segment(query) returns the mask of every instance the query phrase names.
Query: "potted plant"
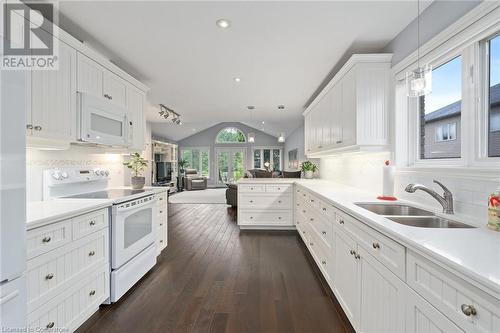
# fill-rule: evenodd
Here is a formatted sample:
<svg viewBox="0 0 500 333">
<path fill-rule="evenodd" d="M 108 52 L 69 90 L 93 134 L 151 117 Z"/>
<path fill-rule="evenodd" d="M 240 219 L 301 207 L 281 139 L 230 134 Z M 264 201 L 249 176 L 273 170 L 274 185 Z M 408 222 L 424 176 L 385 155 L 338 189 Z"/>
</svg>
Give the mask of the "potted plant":
<svg viewBox="0 0 500 333">
<path fill-rule="evenodd" d="M 187 159 L 180 159 L 178 163 L 179 167 L 179 171 L 182 176 L 184 173 L 184 167 L 188 165 L 188 163 Z"/>
<path fill-rule="evenodd" d="M 123 164 L 128 168 L 132 170 L 133 175 L 131 178 L 131 184 L 133 189 L 143 189 L 145 182 L 145 177 L 141 176 L 142 172 L 146 169 L 148 162 L 138 153 L 130 154 L 130 158 L 128 161 L 124 161 Z"/>
<path fill-rule="evenodd" d="M 301 171 L 303 171 L 306 179 L 312 179 L 313 177 L 313 173 L 318 169 L 316 165 L 313 163 L 309 161 L 304 161 L 306 162 L 302 162 L 300 166 Z"/>
</svg>

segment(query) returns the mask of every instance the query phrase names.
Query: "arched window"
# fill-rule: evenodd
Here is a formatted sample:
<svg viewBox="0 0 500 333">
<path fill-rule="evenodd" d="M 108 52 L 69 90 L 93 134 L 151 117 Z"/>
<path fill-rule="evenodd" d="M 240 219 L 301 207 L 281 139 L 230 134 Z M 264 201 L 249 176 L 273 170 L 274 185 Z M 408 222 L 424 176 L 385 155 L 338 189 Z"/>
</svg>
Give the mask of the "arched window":
<svg viewBox="0 0 500 333">
<path fill-rule="evenodd" d="M 216 141 L 216 143 L 244 143 L 246 142 L 246 138 L 244 133 L 240 130 L 236 128 L 232 127 L 228 127 L 223 129 L 217 134 Z"/>
</svg>

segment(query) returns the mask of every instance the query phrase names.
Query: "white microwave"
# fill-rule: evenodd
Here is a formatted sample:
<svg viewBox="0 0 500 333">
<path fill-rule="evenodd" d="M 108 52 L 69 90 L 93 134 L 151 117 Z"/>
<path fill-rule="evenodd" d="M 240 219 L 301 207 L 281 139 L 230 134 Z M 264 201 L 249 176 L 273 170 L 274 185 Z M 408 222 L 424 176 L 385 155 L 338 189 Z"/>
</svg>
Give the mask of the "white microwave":
<svg viewBox="0 0 500 333">
<path fill-rule="evenodd" d="M 128 136 L 129 128 L 127 118 L 127 110 L 124 108 L 112 103 L 108 100 L 104 98 L 91 95 L 86 93 L 78 92 L 77 96 L 78 100 L 78 140 L 83 142 L 113 146 L 126 146 L 128 143 Z"/>
</svg>

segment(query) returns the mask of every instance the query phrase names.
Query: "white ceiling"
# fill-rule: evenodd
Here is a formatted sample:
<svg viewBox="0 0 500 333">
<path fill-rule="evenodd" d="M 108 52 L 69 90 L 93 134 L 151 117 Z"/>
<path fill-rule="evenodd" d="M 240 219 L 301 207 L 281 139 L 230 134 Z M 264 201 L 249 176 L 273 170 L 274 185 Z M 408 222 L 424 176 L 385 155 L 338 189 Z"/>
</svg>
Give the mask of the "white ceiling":
<svg viewBox="0 0 500 333">
<path fill-rule="evenodd" d="M 301 122 L 301 114 L 310 99 L 331 75 L 333 69 L 355 52 L 378 52 L 416 17 L 416 1 L 265 2 L 261 1 L 237 2 L 97 1 L 60 1 L 60 26 L 76 37 L 84 41 L 108 57 L 115 63 L 149 86 L 149 101 L 153 106 L 147 110 L 148 121 L 161 122 L 156 105 L 162 103 L 182 114 L 183 126 L 166 125 L 153 126 L 155 134 L 177 140 L 193 134 L 193 128 L 199 131 L 219 122 L 236 121 L 254 124 L 259 130 L 261 121 L 266 122 L 265 131 L 276 136 L 280 132 L 290 133 Z M 230 29 L 220 29 L 214 24 L 219 17 L 231 20 Z M 249 104 L 256 106 L 253 117 L 246 108 Z M 279 103 L 287 106 L 283 112 L 276 109 Z M 234 82 L 233 77 L 241 77 L 241 83 Z"/>
</svg>

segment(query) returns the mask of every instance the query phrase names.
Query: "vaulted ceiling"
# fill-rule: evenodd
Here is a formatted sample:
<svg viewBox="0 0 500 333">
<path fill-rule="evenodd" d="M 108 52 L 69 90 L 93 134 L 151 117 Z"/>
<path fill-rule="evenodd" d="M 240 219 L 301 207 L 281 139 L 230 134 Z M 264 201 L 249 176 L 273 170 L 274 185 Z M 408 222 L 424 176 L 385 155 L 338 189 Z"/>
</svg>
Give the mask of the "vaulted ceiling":
<svg viewBox="0 0 500 333">
<path fill-rule="evenodd" d="M 274 135 L 280 132 L 290 132 L 299 125 L 304 108 L 331 75 L 332 70 L 355 52 L 378 52 L 416 17 L 416 1 L 369 1 L 291 2 L 237 1 L 233 2 L 189 1 L 60 1 L 60 26 L 76 37 L 84 41 L 150 87 L 148 98 L 151 105 L 147 112 L 148 121 L 164 123 L 159 117 L 157 105 L 162 102 L 182 115 L 183 125 L 175 127 L 167 123 L 153 127 L 157 134 L 177 140 L 218 122 L 231 121 L 245 122 Z M 229 19 L 231 26 L 227 29 L 221 29 L 214 23 L 221 18 Z M 247 110 L 249 104 L 257 108 L 252 113 Z M 278 110 L 277 105 L 285 105 L 285 110 Z M 241 82 L 234 82 L 236 77 L 241 78 Z"/>
</svg>

